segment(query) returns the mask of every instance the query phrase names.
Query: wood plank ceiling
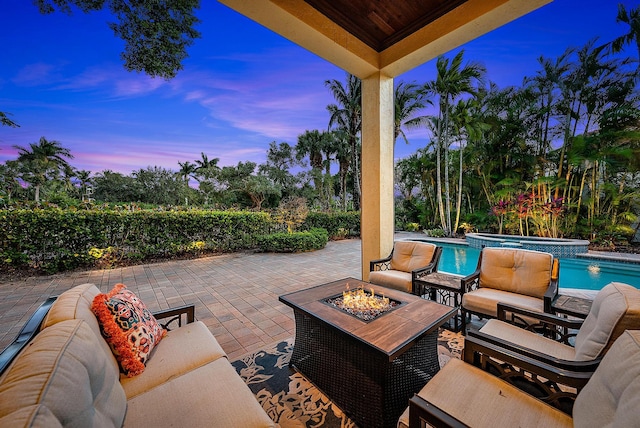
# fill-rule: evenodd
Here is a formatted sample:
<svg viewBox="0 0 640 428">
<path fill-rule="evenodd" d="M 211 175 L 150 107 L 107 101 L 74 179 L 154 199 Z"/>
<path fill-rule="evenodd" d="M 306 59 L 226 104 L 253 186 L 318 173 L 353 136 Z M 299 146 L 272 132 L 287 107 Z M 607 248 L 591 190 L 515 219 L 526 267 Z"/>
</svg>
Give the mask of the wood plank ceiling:
<svg viewBox="0 0 640 428">
<path fill-rule="evenodd" d="M 308 4 L 369 46 L 378 52 L 382 51 L 466 2 L 468 0 L 303 0 Z"/>
</svg>

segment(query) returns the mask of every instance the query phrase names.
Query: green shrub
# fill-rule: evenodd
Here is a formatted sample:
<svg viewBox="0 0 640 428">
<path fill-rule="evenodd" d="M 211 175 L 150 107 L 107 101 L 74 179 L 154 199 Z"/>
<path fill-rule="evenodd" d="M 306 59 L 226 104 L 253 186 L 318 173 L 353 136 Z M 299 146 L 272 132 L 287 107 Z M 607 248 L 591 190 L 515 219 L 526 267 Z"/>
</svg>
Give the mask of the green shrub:
<svg viewBox="0 0 640 428">
<path fill-rule="evenodd" d="M 405 228 L 405 230 L 410 232 L 414 232 L 418 231 L 420 227 L 419 223 L 415 223 L 409 222 L 411 223 L 406 223 Z"/>
<path fill-rule="evenodd" d="M 318 212 L 314 211 L 308 213 L 306 219 L 301 228 L 305 230 L 309 230 L 313 228 L 322 228 L 326 230 L 330 237 L 344 238 L 350 236 L 360 236 L 360 212 L 355 211 L 343 212 Z"/>
<path fill-rule="evenodd" d="M 317 250 L 325 247 L 328 241 L 328 234 L 326 230 L 321 228 L 314 228 L 308 231 L 288 233 L 277 233 L 261 236 L 257 238 L 258 245 L 262 251 L 269 252 L 296 252 Z"/>
<path fill-rule="evenodd" d="M 228 212 L 197 210 L 184 211 L 126 210 L 65 210 L 57 208 L 44 209 L 22 209 L 0 210 L 0 268 L 17 267 L 27 267 L 52 273 L 84 266 L 101 267 L 112 267 L 122 262 L 143 260 L 158 257 L 168 257 L 185 254 L 199 254 L 205 251 L 227 252 L 255 247 L 257 236 L 267 233 L 272 222 L 268 213 L 234 211 Z"/>
<path fill-rule="evenodd" d="M 432 237 L 444 237 L 445 235 L 444 230 L 440 229 L 429 229 L 427 230 L 423 230 L 423 231 L 427 236 Z"/>
</svg>

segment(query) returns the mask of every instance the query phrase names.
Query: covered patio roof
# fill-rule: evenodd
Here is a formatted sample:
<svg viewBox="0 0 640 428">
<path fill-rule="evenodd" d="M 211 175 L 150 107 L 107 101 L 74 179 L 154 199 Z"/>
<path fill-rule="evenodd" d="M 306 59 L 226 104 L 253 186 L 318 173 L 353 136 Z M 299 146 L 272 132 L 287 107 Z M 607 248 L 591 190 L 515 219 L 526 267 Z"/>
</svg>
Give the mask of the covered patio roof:
<svg viewBox="0 0 640 428">
<path fill-rule="evenodd" d="M 394 217 L 393 200 L 393 78 L 550 2 L 551 0 L 219 0 L 220 2 L 350 73 L 362 79 L 362 165 L 367 165 L 362 171 L 362 279 L 368 279 L 369 260 L 387 256 L 393 247 Z"/>
<path fill-rule="evenodd" d="M 363 79 L 377 72 L 382 72 L 388 76 L 395 77 L 471 40 L 551 2 L 551 0 L 250 0 L 218 0 L 222 3 L 343 69 Z"/>
</svg>

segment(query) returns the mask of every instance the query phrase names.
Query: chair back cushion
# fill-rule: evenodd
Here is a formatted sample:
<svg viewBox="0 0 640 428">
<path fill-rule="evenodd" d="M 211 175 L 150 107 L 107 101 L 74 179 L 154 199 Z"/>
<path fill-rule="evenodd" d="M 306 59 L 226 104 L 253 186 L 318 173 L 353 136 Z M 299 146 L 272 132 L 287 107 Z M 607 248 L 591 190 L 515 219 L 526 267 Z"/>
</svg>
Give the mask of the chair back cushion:
<svg viewBox="0 0 640 428">
<path fill-rule="evenodd" d="M 619 336 L 627 329 L 640 329 L 640 290 L 627 284 L 612 282 L 599 291 L 594 300 L 590 311 L 578 333 L 575 340 L 576 360 L 581 361 L 588 361 L 603 356 Z"/>
<path fill-rule="evenodd" d="M 394 243 L 394 248 L 392 258 L 390 264 L 391 269 L 407 272 L 426 266 L 431 262 L 437 245 L 423 242 L 411 241 L 399 241 Z"/>
<path fill-rule="evenodd" d="M 553 256 L 548 253 L 528 250 L 486 247 L 482 251 L 481 270 L 479 278 L 479 286 L 517 293 L 542 299 L 549 286 L 552 273 Z"/>
<path fill-rule="evenodd" d="M 634 331 L 628 330 L 619 337 L 608 352 L 587 384 L 577 396 L 573 409 L 573 421 L 575 427 L 627 427 L 638 426 L 640 419 L 640 331 Z"/>
</svg>

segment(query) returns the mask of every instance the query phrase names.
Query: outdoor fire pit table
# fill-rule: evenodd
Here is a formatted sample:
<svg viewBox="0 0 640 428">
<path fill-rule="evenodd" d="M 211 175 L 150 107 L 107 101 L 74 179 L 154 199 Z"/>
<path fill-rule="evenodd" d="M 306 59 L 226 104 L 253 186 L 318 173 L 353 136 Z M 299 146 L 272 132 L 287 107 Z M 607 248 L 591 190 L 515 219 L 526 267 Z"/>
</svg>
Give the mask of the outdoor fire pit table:
<svg viewBox="0 0 640 428">
<path fill-rule="evenodd" d="M 439 369 L 437 346 L 438 328 L 455 314 L 456 309 L 423 299 L 417 296 L 350 278 L 340 280 L 281 296 L 279 300 L 293 308 L 296 326 L 295 344 L 290 364 L 321 390 L 351 418 L 359 427 L 394 427 L 400 415 L 407 405 L 409 399 L 424 386 Z M 367 294 L 373 294 L 379 298 L 388 298 L 392 304 L 389 310 L 370 320 L 365 320 L 345 311 L 332 303 L 348 288 L 352 290 L 362 287 Z"/>
</svg>

